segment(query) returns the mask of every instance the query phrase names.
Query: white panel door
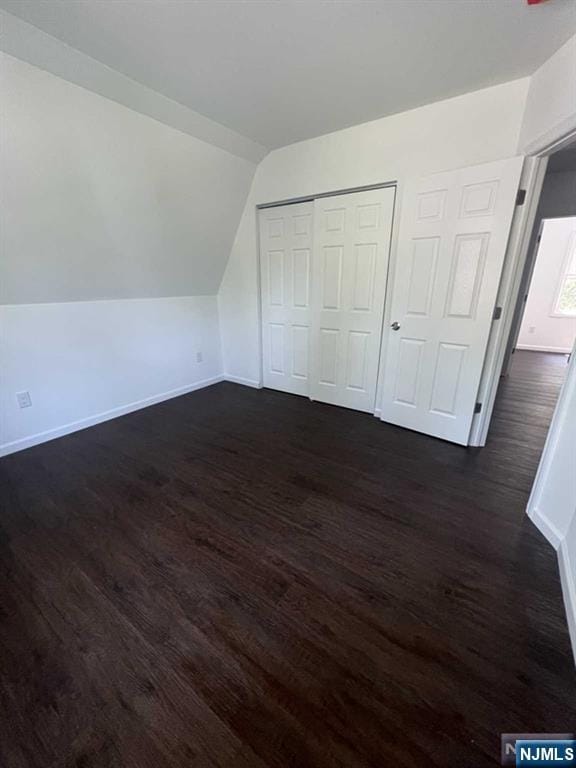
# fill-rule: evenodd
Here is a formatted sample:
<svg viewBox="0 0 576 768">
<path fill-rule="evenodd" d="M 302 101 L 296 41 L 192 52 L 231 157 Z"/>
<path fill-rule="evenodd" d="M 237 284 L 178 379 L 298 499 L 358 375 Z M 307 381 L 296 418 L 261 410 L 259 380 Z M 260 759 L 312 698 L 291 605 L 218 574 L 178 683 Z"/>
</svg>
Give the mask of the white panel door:
<svg viewBox="0 0 576 768">
<path fill-rule="evenodd" d="M 517 193 L 522 165 L 522 157 L 438 174 L 408 185 L 403 200 L 396 267 L 383 384 L 382 420 L 465 445 L 468 440 Z"/>
<path fill-rule="evenodd" d="M 374 412 L 380 348 L 395 191 L 393 187 L 317 199 L 314 203 L 314 250 L 313 267 L 311 399 L 369 412 Z"/>
<path fill-rule="evenodd" d="M 309 396 L 309 354 L 312 236 L 313 202 L 302 203 L 259 210 L 262 313 L 263 374 L 263 386 L 296 394 Z"/>
</svg>

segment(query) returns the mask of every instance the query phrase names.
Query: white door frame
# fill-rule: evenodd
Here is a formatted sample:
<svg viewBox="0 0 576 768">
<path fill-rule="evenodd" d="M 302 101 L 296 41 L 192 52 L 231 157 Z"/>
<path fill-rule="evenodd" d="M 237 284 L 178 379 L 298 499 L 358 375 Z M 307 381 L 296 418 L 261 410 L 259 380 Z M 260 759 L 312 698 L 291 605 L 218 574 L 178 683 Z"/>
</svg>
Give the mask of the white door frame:
<svg viewBox="0 0 576 768">
<path fill-rule="evenodd" d="M 533 238 L 535 228 L 537 221 L 536 218 L 531 230 L 530 241 L 531 248 L 527 253 L 525 264 L 522 273 L 518 299 L 513 313 L 510 332 L 506 345 L 502 369 L 500 376 L 507 376 L 512 362 L 512 357 L 519 334 L 526 306 L 526 304 L 538 253 L 541 236 L 543 227 L 544 219 L 541 219 L 538 228 L 538 232 L 535 238 Z"/>
<path fill-rule="evenodd" d="M 501 319 L 493 321 L 478 395 L 478 402 L 482 403 L 481 412 L 474 416 L 469 439 L 469 446 L 484 446 L 486 441 L 507 346 L 518 304 L 522 301 L 523 275 L 529 258 L 535 254 L 529 254 L 529 246 L 541 193 L 549 155 L 571 144 L 576 138 L 576 128 L 555 137 L 553 140 L 545 138 L 526 147 L 526 157 L 521 179 L 521 189 L 527 190 L 524 205 L 517 207 L 513 218 L 508 247 L 497 300 L 497 306 L 502 307 Z"/>
</svg>

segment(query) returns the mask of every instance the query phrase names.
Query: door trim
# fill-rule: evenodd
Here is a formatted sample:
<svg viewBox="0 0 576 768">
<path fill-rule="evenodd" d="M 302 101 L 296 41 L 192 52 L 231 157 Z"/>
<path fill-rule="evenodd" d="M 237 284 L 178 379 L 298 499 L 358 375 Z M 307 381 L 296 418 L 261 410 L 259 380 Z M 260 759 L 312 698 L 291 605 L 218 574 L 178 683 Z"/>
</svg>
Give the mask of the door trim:
<svg viewBox="0 0 576 768">
<path fill-rule="evenodd" d="M 521 206 L 516 206 L 512 219 L 504 263 L 495 305 L 502 307 L 502 316 L 492 322 L 476 401 L 482 403 L 481 412 L 473 416 L 467 445 L 478 447 L 485 445 L 508 340 L 510 335 L 516 306 L 515 297 L 519 295 L 525 259 L 521 260 L 520 255 L 528 249 L 531 232 L 535 217 L 546 168 L 547 160 L 542 161 L 526 157 L 520 180 L 520 188 L 527 190 L 526 202 Z"/>
<path fill-rule="evenodd" d="M 506 304 L 498 304 L 504 307 L 502 319 L 493 323 L 489 338 L 488 349 L 480 382 L 479 397 L 483 397 L 483 407 L 481 413 L 474 416 L 468 442 L 470 446 L 481 447 L 485 445 L 491 421 L 494 403 L 507 347 L 518 302 L 522 300 L 523 278 L 530 258 L 535 258 L 535 254 L 529 254 L 530 237 L 534 224 L 549 155 L 573 143 L 576 139 L 576 129 L 571 123 L 564 131 L 543 137 L 524 148 L 526 176 L 522 175 L 521 186 L 527 189 L 528 198 L 524 206 L 517 207 L 512 222 L 511 232 L 504 267 L 507 275 L 513 275 L 506 290 Z M 499 293 L 505 287 L 502 280 Z"/>
</svg>

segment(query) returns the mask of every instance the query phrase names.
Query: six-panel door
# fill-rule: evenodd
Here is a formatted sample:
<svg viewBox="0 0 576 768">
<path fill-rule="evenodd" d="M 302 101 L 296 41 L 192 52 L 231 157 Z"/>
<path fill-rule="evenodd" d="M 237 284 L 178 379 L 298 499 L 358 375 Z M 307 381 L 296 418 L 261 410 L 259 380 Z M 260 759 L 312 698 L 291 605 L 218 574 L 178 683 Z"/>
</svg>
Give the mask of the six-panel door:
<svg viewBox="0 0 576 768">
<path fill-rule="evenodd" d="M 299 395 L 309 396 L 309 367 L 312 234 L 313 202 L 264 209 L 259 212 L 262 318 L 263 373 L 264 386 Z"/>
<path fill-rule="evenodd" d="M 383 382 L 382 420 L 466 445 L 468 440 L 515 203 L 522 165 L 522 158 L 506 160 L 435 175 L 409 185 L 404 195 L 390 320 L 399 328 L 389 332 Z"/>
<path fill-rule="evenodd" d="M 395 190 L 389 187 L 380 189 L 317 199 L 314 204 L 314 248 L 313 252 L 311 322 L 312 330 L 310 395 L 312 399 L 369 412 L 374 412 L 378 370 Z"/>
</svg>

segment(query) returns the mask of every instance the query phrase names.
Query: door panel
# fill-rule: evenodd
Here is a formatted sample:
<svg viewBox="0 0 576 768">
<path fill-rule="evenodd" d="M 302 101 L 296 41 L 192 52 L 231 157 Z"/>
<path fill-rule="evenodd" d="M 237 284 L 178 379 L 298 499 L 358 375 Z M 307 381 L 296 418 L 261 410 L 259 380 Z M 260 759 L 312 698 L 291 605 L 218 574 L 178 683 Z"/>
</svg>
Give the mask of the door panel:
<svg viewBox="0 0 576 768">
<path fill-rule="evenodd" d="M 398 330 L 387 329 L 387 351 L 384 369 L 382 413 L 383 420 L 462 444 L 467 444 L 508 238 L 522 166 L 522 157 L 435 175 L 407 185 L 404 198 L 390 320 L 398 325 Z"/>
<path fill-rule="evenodd" d="M 314 254 L 312 272 L 312 319 L 311 398 L 317 400 L 369 412 L 374 412 L 384 303 L 395 192 L 394 187 L 317 199 L 314 203 Z"/>
<path fill-rule="evenodd" d="M 309 396 L 309 349 L 313 202 L 264 209 L 259 212 L 262 310 L 263 380 L 264 386 L 296 394 Z"/>
<path fill-rule="evenodd" d="M 293 307 L 301 309 L 307 309 L 309 305 L 310 261 L 310 249 L 306 248 L 299 248 L 292 251 L 293 259 Z"/>
</svg>

